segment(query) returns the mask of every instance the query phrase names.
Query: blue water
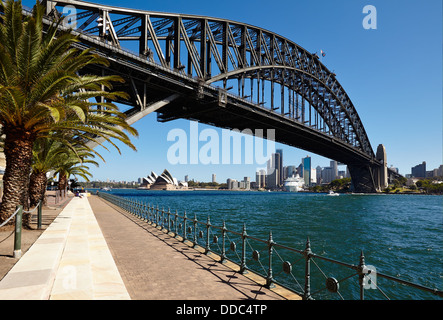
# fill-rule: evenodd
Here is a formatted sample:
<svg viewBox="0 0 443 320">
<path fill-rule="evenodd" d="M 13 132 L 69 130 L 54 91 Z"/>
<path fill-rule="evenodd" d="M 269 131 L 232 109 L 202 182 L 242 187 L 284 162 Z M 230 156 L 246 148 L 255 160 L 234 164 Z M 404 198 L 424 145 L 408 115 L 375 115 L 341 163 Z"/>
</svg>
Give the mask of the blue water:
<svg viewBox="0 0 443 320">
<path fill-rule="evenodd" d="M 245 223 L 248 235 L 267 241 L 271 230 L 273 238 L 277 243 L 300 250 L 304 250 L 307 237 L 310 238 L 312 251 L 319 255 L 346 263 L 358 265 L 361 250 L 363 250 L 366 264 L 375 266 L 377 272 L 390 275 L 425 286 L 443 290 L 443 196 L 407 195 L 343 195 L 332 197 L 322 194 L 270 192 L 200 191 L 159 191 L 119 189 L 110 191 L 114 194 L 135 199 L 173 212 L 177 209 L 180 216 L 186 211 L 188 217 L 196 216 L 199 221 L 206 221 L 209 214 L 212 225 L 221 226 L 224 219 L 228 229 L 240 232 Z M 434 295 L 387 281 L 378 277 L 377 284 L 392 299 L 436 299 Z M 344 268 L 316 260 L 325 275 L 341 279 L 353 273 Z M 345 299 L 358 298 L 357 277 L 341 282 L 340 291 Z M 283 259 L 288 259 L 300 272 L 298 281 L 303 285 L 304 260 L 281 250 L 277 250 Z M 321 288 L 325 278 L 315 265 L 311 265 L 313 284 Z M 382 299 L 377 290 L 365 290 L 365 296 L 373 295 L 375 299 Z M 324 290 L 319 293 L 321 299 L 336 296 Z M 266 245 L 256 242 L 252 244 L 266 251 Z M 275 267 L 274 275 L 281 276 L 281 267 Z M 254 261 L 249 261 L 248 266 L 254 265 Z M 264 271 L 267 267 L 263 261 L 264 268 L 259 266 Z M 236 239 L 239 247 L 240 239 Z"/>
</svg>

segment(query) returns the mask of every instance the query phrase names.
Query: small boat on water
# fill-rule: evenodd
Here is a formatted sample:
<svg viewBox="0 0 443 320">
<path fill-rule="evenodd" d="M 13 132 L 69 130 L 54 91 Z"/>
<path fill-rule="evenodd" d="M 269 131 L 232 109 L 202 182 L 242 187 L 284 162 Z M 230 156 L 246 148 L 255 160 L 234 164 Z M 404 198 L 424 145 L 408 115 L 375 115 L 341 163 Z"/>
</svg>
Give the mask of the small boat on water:
<svg viewBox="0 0 443 320">
<path fill-rule="evenodd" d="M 331 190 L 329 190 L 328 196 L 339 196 L 339 194 L 334 192 Z"/>
</svg>

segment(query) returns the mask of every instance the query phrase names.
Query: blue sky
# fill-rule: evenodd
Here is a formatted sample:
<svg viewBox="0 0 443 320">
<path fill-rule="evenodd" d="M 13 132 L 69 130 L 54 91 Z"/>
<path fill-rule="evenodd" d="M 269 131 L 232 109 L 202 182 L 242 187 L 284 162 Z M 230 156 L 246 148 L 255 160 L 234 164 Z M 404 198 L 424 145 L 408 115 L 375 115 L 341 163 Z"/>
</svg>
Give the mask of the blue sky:
<svg viewBox="0 0 443 320">
<path fill-rule="evenodd" d="M 135 0 L 123 3 L 113 0 L 96 0 L 91 2 L 155 11 L 194 14 L 230 19 L 262 27 L 288 38 L 311 52 L 326 51 L 326 56 L 321 60 L 328 68 L 336 73 L 338 79 L 352 100 L 362 120 L 374 150 L 381 142 L 386 147 L 389 166 L 398 167 L 403 175 L 409 173 L 412 166 L 427 161 L 427 171 L 436 168 L 443 163 L 442 158 L 442 2 L 438 0 L 415 1 L 407 0 L 381 1 L 377 0 L 317 1 L 302 0 L 246 1 L 235 0 L 213 1 L 192 0 L 144 1 Z M 200 181 L 210 181 L 212 172 L 216 174 L 218 182 L 224 182 L 228 178 L 240 179 L 249 175 L 254 181 L 256 165 L 206 165 L 200 164 L 172 165 L 167 162 L 167 150 L 174 143 L 167 141 L 167 134 L 171 129 L 180 128 L 189 133 L 189 122 L 184 120 L 161 123 L 157 122 L 155 113 L 142 119 L 133 126 L 139 130 L 140 137 L 133 140 L 138 149 L 137 153 L 122 145 L 122 155 L 113 150 L 101 152 L 106 161 L 97 168 L 91 168 L 94 179 L 133 180 L 146 175 L 152 170 L 159 173 L 166 168 L 181 181 L 185 175 Z M 302 157 L 311 156 L 313 166 L 328 166 L 330 160 L 293 147 L 277 144 L 284 151 L 284 165 L 299 165 Z M 374 5 L 377 10 L 377 30 L 365 30 L 361 23 L 365 15 L 362 11 L 365 5 Z M 199 130 L 211 127 L 199 124 Z"/>
</svg>

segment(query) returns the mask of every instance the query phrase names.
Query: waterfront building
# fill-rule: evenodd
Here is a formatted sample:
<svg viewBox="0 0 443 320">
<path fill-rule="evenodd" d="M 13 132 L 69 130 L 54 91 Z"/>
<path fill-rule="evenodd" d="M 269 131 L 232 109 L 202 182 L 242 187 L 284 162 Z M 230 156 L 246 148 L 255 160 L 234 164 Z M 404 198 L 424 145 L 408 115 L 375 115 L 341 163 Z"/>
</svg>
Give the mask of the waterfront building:
<svg viewBox="0 0 443 320">
<path fill-rule="evenodd" d="M 262 169 L 256 172 L 256 188 L 265 188 L 266 184 L 266 171 Z"/>
<path fill-rule="evenodd" d="M 171 174 L 166 168 L 161 175 L 157 175 L 155 172 L 151 171 L 151 174 L 146 177 L 142 178 L 142 183 L 140 187 L 141 189 L 160 190 L 167 190 L 186 189 L 188 186 L 187 182 L 180 182 L 174 177 Z"/>
<path fill-rule="evenodd" d="M 216 174 L 212 174 L 212 183 L 216 183 Z"/>
<path fill-rule="evenodd" d="M 244 181 L 243 179 L 241 188 L 243 188 L 247 190 L 251 189 L 251 184 L 250 177 L 244 177 Z"/>
<path fill-rule="evenodd" d="M 419 164 L 411 168 L 411 176 L 413 177 L 417 177 L 425 178 L 426 176 L 426 163 L 427 162 L 423 161 L 422 164 Z"/>
<path fill-rule="evenodd" d="M 235 179 L 228 178 L 227 181 L 227 188 L 230 190 L 234 190 L 239 189 L 240 185 L 239 181 L 238 181 Z"/>
<path fill-rule="evenodd" d="M 333 181 L 334 179 L 333 168 L 331 167 L 324 167 L 321 172 L 321 183 L 323 184 L 327 184 Z"/>
</svg>

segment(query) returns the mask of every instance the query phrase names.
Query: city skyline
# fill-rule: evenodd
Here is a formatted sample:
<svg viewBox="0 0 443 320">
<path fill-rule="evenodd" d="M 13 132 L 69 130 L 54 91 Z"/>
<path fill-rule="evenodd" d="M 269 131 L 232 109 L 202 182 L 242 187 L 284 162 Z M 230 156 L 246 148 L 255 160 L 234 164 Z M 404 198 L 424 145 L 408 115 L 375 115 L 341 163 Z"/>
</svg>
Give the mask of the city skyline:
<svg viewBox="0 0 443 320">
<path fill-rule="evenodd" d="M 428 168 L 438 168 L 442 161 L 442 94 L 441 2 L 431 0 L 424 3 L 415 1 L 374 1 L 370 3 L 378 9 L 377 30 L 367 30 L 362 27 L 364 1 L 321 2 L 321 5 L 307 1 L 278 1 L 280 6 L 288 8 L 282 13 L 275 7 L 259 1 L 252 8 L 246 3 L 228 0 L 224 4 L 199 1 L 183 2 L 177 1 L 150 3 L 136 0 L 127 5 L 132 8 L 165 12 L 179 12 L 219 17 L 261 26 L 294 41 L 311 52 L 326 52 L 321 58 L 326 67 L 334 72 L 354 103 L 367 132 L 374 151 L 377 145 L 382 144 L 386 147 L 388 166 L 397 167 L 402 175 L 410 174 L 411 168 L 425 161 Z M 189 128 L 189 121 L 179 120 L 166 123 L 158 123 L 155 114 L 151 114 L 133 125 L 140 133 L 140 138 L 132 140 L 139 151 L 134 151 L 117 143 L 121 151 L 121 155 L 111 147 L 109 152 L 101 148 L 96 149 L 105 159 L 106 163 L 100 162 L 100 168 L 91 167 L 92 179 L 135 180 L 152 170 L 161 171 L 166 167 L 178 177 L 188 176 L 197 180 L 210 180 L 213 173 L 217 174 L 217 180 L 224 181 L 230 176 L 242 177 L 246 175 L 254 177 L 257 165 L 201 165 L 170 165 L 167 161 L 167 151 L 171 144 L 167 140 L 168 132 L 176 128 Z M 276 149 L 282 149 L 289 163 L 310 155 L 313 165 L 328 167 L 330 160 L 298 149 L 276 143 Z M 116 0 L 95 0 L 91 2 L 113 5 L 120 5 Z M 404 17 L 414 17 L 413 23 L 406 22 Z M 294 11 L 300 13 L 297 19 L 292 19 Z M 426 59 L 415 58 L 426 52 Z M 202 130 L 215 127 L 201 125 Z M 227 10 L 235 5 L 238 10 Z M 31 7 L 33 2 L 25 0 Z"/>
</svg>

